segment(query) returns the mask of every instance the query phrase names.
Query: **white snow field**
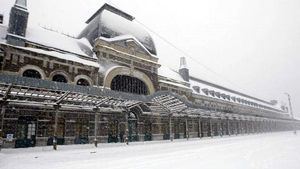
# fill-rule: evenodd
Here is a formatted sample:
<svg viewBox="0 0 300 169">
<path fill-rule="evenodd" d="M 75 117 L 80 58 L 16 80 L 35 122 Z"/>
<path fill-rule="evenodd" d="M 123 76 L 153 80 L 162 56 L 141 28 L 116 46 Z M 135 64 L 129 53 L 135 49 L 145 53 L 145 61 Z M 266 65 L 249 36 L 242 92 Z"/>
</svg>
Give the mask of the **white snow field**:
<svg viewBox="0 0 300 169">
<path fill-rule="evenodd" d="M 174 169 L 183 169 L 187 168 L 202 169 L 300 169 L 300 132 L 297 136 L 290 132 L 281 132 L 275 133 L 226 137 L 204 138 L 206 139 L 175 140 L 174 142 L 166 141 L 144 142 L 132 143 L 128 146 L 119 143 L 115 144 L 100 144 L 98 148 L 94 148 L 93 145 L 81 145 L 59 146 L 58 151 L 54 151 L 49 147 L 40 147 L 21 149 L 5 149 L 0 152 L 0 168 L 3 169 L 151 169 L 165 168 Z"/>
</svg>

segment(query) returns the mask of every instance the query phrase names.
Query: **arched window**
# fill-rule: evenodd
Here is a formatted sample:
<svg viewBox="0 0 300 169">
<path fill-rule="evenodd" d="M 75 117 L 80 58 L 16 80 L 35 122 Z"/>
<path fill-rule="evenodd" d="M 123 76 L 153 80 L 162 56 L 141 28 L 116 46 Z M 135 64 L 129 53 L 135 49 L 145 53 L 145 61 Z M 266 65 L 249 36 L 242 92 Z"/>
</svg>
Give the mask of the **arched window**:
<svg viewBox="0 0 300 169">
<path fill-rule="evenodd" d="M 82 78 L 77 81 L 77 85 L 86 86 L 90 86 L 90 83 L 85 79 Z"/>
<path fill-rule="evenodd" d="M 24 71 L 22 75 L 23 77 L 27 77 L 32 78 L 41 79 L 42 76 L 41 75 L 38 71 L 31 69 L 27 69 L 29 70 Z"/>
<path fill-rule="evenodd" d="M 137 78 L 124 75 L 116 75 L 118 76 L 114 77 L 111 83 L 111 90 L 113 90 L 125 92 L 137 94 L 141 94 L 145 95 L 149 94 L 148 88 L 144 82 Z"/>
<path fill-rule="evenodd" d="M 68 82 L 66 78 L 64 78 L 66 77 L 60 74 L 56 74 L 58 75 L 54 75 L 52 79 L 52 81 L 66 83 Z"/>
</svg>

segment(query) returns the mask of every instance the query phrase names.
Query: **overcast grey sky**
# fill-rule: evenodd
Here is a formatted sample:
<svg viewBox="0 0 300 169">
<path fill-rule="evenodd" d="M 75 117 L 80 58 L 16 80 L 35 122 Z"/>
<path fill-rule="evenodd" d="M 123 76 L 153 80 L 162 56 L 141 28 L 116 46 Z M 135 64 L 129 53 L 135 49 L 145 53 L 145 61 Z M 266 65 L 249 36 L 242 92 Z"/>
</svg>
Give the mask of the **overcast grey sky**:
<svg viewBox="0 0 300 169">
<path fill-rule="evenodd" d="M 299 69 L 300 59 L 300 0 L 206 0 L 187 0 L 183 1 L 169 0 L 160 1 L 156 0 L 149 1 L 137 0 L 110 0 L 113 4 L 132 15 L 140 22 L 150 28 L 187 53 L 196 60 L 218 74 L 213 73 L 192 60 L 188 58 L 188 64 L 192 74 L 224 85 L 246 93 L 255 96 L 269 100 L 278 99 L 287 102 L 287 97 L 282 93 L 286 92 L 290 93 L 295 114 L 300 118 L 300 73 Z M 30 12 L 30 25 L 37 24 L 75 35 L 85 26 L 84 22 L 102 5 L 103 1 L 95 0 L 53 0 L 49 1 L 33 0 L 27 0 Z M 155 40 L 161 63 L 175 69 L 179 67 L 179 57 L 183 55 L 154 35 Z M 2 2 L 15 0 L 1 0 Z"/>
</svg>

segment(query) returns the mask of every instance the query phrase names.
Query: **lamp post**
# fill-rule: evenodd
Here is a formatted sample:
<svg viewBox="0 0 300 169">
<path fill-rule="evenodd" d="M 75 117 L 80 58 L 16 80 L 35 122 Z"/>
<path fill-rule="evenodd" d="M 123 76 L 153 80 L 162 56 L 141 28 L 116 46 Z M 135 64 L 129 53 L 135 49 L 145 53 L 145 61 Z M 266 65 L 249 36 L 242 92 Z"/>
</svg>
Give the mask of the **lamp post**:
<svg viewBox="0 0 300 169">
<path fill-rule="evenodd" d="M 290 110 L 291 117 L 294 118 L 293 112 L 292 109 L 291 98 L 289 94 L 290 93 L 283 93 L 285 94 L 289 97 L 288 98 Z"/>
</svg>

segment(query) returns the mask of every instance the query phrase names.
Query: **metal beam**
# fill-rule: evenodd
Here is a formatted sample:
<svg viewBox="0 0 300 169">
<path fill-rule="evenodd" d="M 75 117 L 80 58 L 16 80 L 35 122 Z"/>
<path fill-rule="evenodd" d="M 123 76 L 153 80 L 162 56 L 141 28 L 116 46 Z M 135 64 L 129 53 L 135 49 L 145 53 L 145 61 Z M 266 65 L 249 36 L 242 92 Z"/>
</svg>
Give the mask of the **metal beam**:
<svg viewBox="0 0 300 169">
<path fill-rule="evenodd" d="M 58 100 L 57 98 L 56 104 L 59 105 L 63 100 L 64 99 L 70 94 L 70 91 L 68 91 L 62 95 Z"/>
<path fill-rule="evenodd" d="M 4 94 L 2 98 L 3 103 L 4 102 L 8 99 L 10 91 L 11 91 L 13 85 L 11 84 L 10 84 Z"/>
<path fill-rule="evenodd" d="M 111 99 L 109 98 L 104 98 L 104 99 L 97 103 L 95 107 L 99 108 L 97 107 L 99 107 L 105 102 Z"/>
</svg>

